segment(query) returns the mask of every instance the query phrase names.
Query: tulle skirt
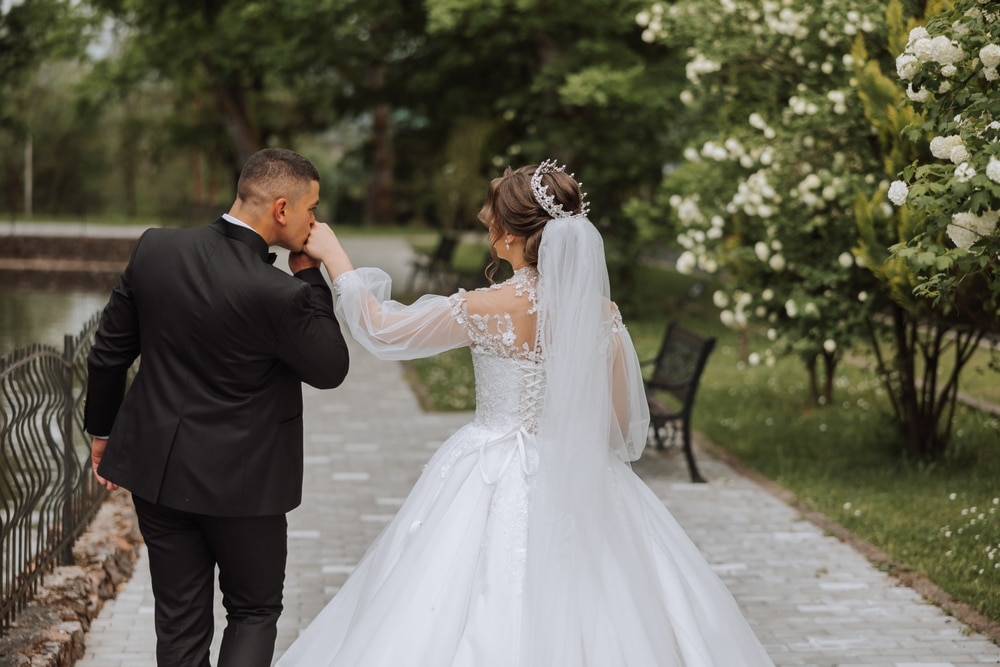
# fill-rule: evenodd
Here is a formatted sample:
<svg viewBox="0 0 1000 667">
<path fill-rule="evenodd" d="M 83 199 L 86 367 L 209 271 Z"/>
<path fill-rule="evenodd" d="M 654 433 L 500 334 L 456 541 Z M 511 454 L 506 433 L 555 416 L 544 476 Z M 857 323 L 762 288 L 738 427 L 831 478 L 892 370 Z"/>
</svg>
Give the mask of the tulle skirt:
<svg viewBox="0 0 1000 667">
<path fill-rule="evenodd" d="M 725 586 L 660 501 L 627 465 L 610 456 L 607 495 L 613 529 L 584 546 L 598 569 L 570 584 L 575 592 L 565 606 L 536 603 L 564 595 L 567 573 L 562 563 L 531 560 L 528 524 L 532 509 L 534 450 L 545 443 L 503 443 L 511 438 L 471 424 L 457 431 L 435 454 L 397 514 L 367 552 L 342 588 L 277 662 L 278 667 L 570 667 L 771 666 L 771 662 Z M 560 612 L 540 617 L 537 610 L 559 608 Z"/>
</svg>

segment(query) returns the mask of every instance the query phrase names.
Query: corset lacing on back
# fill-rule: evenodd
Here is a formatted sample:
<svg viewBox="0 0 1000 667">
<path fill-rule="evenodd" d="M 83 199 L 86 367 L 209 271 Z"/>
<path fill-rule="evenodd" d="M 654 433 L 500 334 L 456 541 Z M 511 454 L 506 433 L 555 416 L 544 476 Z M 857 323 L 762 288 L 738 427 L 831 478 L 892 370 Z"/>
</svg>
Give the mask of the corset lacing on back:
<svg viewBox="0 0 1000 667">
<path fill-rule="evenodd" d="M 495 484 L 517 457 L 524 474 L 531 475 L 537 470 L 538 457 L 534 442 L 545 391 L 544 369 L 537 335 L 533 345 L 526 343 L 519 344 L 511 313 L 470 314 L 463 291 L 452 297 L 453 311 L 458 321 L 469 331 L 476 375 L 476 424 L 502 435 L 486 441 L 479 450 L 480 472 L 485 483 Z M 536 290 L 538 274 L 532 267 L 517 270 L 510 280 L 485 289 L 500 289 L 509 285 L 517 298 L 526 296 L 529 301 L 527 314 L 536 313 Z M 499 452 L 499 465 L 490 465 L 487 459 L 491 452 Z"/>
</svg>

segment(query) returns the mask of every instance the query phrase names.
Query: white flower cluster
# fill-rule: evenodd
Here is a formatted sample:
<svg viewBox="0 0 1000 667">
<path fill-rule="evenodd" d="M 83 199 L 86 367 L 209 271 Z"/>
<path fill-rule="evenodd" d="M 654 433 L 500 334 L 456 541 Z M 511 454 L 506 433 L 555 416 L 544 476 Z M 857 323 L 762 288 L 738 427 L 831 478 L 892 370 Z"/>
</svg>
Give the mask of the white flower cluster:
<svg viewBox="0 0 1000 667">
<path fill-rule="evenodd" d="M 777 272 L 783 271 L 786 267 L 787 263 L 785 258 L 782 254 L 783 246 L 782 242 L 774 237 L 775 230 L 773 227 L 768 229 L 768 235 L 769 241 L 758 241 L 754 244 L 753 249 L 754 254 L 759 261 L 767 265 L 770 270 Z M 773 297 L 773 293 L 771 297 L 764 296 L 765 300 L 769 300 Z M 765 290 L 765 295 L 770 290 Z"/>
<path fill-rule="evenodd" d="M 705 220 L 704 216 L 699 208 L 697 195 L 689 197 L 682 197 L 679 195 L 674 195 L 670 197 L 669 203 L 677 212 L 678 218 L 685 227 L 699 226 L 704 224 Z"/>
<path fill-rule="evenodd" d="M 997 225 L 1000 220 L 1000 211 L 989 211 L 981 215 L 965 212 L 956 213 L 952 217 L 952 221 L 946 229 L 949 237 L 957 247 L 967 250 L 981 238 L 996 233 Z"/>
<path fill-rule="evenodd" d="M 986 175 L 992 182 L 1000 184 L 1000 159 L 992 156 L 986 168 Z"/>
<path fill-rule="evenodd" d="M 796 11 L 788 6 L 783 6 L 781 2 L 765 1 L 763 4 L 765 25 L 772 33 L 791 37 L 798 40 L 803 40 L 808 37 L 810 31 L 807 25 L 813 11 L 812 7 L 806 6 L 800 11 Z"/>
<path fill-rule="evenodd" d="M 708 58 L 700 52 L 696 52 L 686 65 L 685 70 L 687 79 L 696 85 L 700 84 L 700 75 L 716 72 L 721 69 L 721 64 Z"/>
<path fill-rule="evenodd" d="M 814 318 L 819 316 L 819 310 L 814 301 L 807 301 L 800 311 L 799 303 L 793 299 L 788 299 L 785 303 L 785 312 L 788 317 L 793 319 L 799 317 L 800 315 Z"/>
<path fill-rule="evenodd" d="M 665 4 L 658 2 L 652 5 L 649 11 L 639 12 L 636 17 L 636 23 L 645 28 L 642 34 L 642 40 L 647 43 L 652 43 L 659 39 L 665 39 L 667 36 L 667 32 L 663 23 L 663 18 L 665 11 Z"/>
<path fill-rule="evenodd" d="M 742 328 L 746 326 L 748 322 L 748 315 L 747 310 L 753 301 L 752 295 L 746 292 L 737 290 L 733 295 L 731 310 L 726 307 L 730 305 L 728 297 L 722 292 L 718 291 L 713 294 L 713 301 L 717 307 L 721 308 L 720 319 L 725 326 L 732 328 Z"/>
<path fill-rule="evenodd" d="M 959 165 L 970 160 L 970 155 L 961 137 L 957 135 L 952 135 L 948 136 L 939 136 L 932 139 L 930 145 L 930 149 L 933 156 L 942 159 L 950 160 L 954 164 Z"/>
<path fill-rule="evenodd" d="M 781 198 L 768 181 L 766 170 L 762 169 L 750 175 L 746 180 L 739 183 L 736 192 L 727 207 L 727 211 L 731 213 L 742 211 L 747 215 L 768 218 L 775 214 L 777 204 L 781 203 Z"/>
<path fill-rule="evenodd" d="M 828 202 L 834 201 L 840 193 L 843 186 L 842 179 L 832 176 L 828 170 L 823 170 L 818 173 L 814 172 L 810 173 L 791 190 L 790 194 L 799 200 L 807 207 L 814 210 L 825 208 Z"/>
<path fill-rule="evenodd" d="M 685 230 L 678 235 L 677 239 L 680 246 L 684 249 L 676 263 L 677 272 L 687 275 L 699 268 L 711 274 L 718 270 L 718 264 L 707 249 L 707 242 L 719 240 L 723 235 L 725 223 L 721 216 L 715 215 L 708 221 L 700 208 L 698 195 L 687 197 L 674 195 L 670 197 L 669 204 L 677 213 L 678 218 Z"/>
<path fill-rule="evenodd" d="M 847 112 L 847 98 L 844 92 L 840 90 L 832 90 L 827 93 L 827 99 L 833 103 L 833 112 L 841 116 Z"/>
<path fill-rule="evenodd" d="M 955 180 L 960 183 L 968 183 L 977 173 L 974 167 L 967 162 L 963 162 L 958 165 L 954 171 Z"/>
<path fill-rule="evenodd" d="M 897 73 L 902 80 L 909 81 L 918 73 L 923 63 L 932 62 L 942 66 L 954 66 L 962 61 L 966 57 L 963 48 L 943 34 L 933 38 L 923 26 L 911 30 L 905 51 L 896 59 Z"/>
<path fill-rule="evenodd" d="M 732 155 L 725 145 L 721 145 L 714 141 L 709 141 L 702 145 L 700 154 L 705 157 L 717 161 L 727 161 L 731 159 L 738 158 L 738 155 Z"/>
<path fill-rule="evenodd" d="M 998 66 L 1000 66 L 1000 45 L 994 44 L 988 44 L 980 49 L 979 54 L 979 58 L 983 65 L 983 73 L 985 78 L 989 81 L 994 81 L 1000 78 L 1000 72 L 998 72 Z"/>
<path fill-rule="evenodd" d="M 795 115 L 815 115 L 818 111 L 818 105 L 812 102 L 797 96 L 793 96 L 789 98 L 788 107 Z"/>
<path fill-rule="evenodd" d="M 937 92 L 946 93 L 952 89 L 951 79 L 958 72 L 957 65 L 965 59 L 966 54 L 958 43 L 943 34 L 932 38 L 924 27 L 916 27 L 910 32 L 906 48 L 896 59 L 897 74 L 902 81 L 911 81 L 919 72 L 925 63 L 936 63 L 943 80 L 939 82 Z M 931 92 L 925 85 L 916 90 L 911 82 L 906 91 L 908 98 L 915 102 L 922 103 L 929 99 Z"/>
<path fill-rule="evenodd" d="M 717 162 L 736 161 L 744 168 L 750 169 L 757 165 L 770 166 L 774 159 L 774 151 L 768 146 L 757 146 L 748 151 L 746 147 L 738 139 L 731 137 L 726 139 L 721 143 L 711 140 L 704 143 L 700 150 L 689 147 L 684 150 L 684 158 L 695 163 L 703 157 Z M 764 131 L 765 137 L 768 136 L 768 132 Z"/>
<path fill-rule="evenodd" d="M 939 67 L 939 74 L 945 79 L 938 84 L 938 93 L 944 93 L 952 90 L 951 78 L 957 74 L 959 64 L 965 59 L 966 54 L 959 44 L 945 35 L 931 37 L 925 27 L 917 27 L 911 31 L 906 48 L 896 59 L 897 74 L 902 81 L 910 81 L 919 73 L 924 63 L 936 63 Z M 990 43 L 980 48 L 978 56 L 983 68 L 982 73 L 986 80 L 991 82 L 1000 79 L 1000 44 Z M 931 92 L 924 88 L 915 91 L 911 84 L 906 92 L 912 101 L 925 102 Z M 963 38 L 969 31 L 968 25 L 959 21 L 952 26 L 953 35 Z"/>
<path fill-rule="evenodd" d="M 904 181 L 896 180 L 890 186 L 888 192 L 888 198 L 895 206 L 903 206 L 908 198 L 909 190 L 908 186 Z"/>
</svg>

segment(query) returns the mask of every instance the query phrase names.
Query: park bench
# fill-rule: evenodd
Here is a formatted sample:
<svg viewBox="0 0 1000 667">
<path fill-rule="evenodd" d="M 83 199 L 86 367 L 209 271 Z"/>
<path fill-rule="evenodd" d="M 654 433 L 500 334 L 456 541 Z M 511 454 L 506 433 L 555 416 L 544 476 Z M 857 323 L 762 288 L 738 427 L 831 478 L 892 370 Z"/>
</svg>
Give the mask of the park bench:
<svg viewBox="0 0 1000 667">
<path fill-rule="evenodd" d="M 658 353 L 654 359 L 643 361 L 643 365 L 652 364 L 652 370 L 645 381 L 645 391 L 650 413 L 650 434 L 655 441 L 657 449 L 662 450 L 668 445 L 682 447 L 692 482 L 706 482 L 697 469 L 692 449 L 691 436 L 691 415 L 700 378 L 708 358 L 715 344 L 715 337 L 704 338 L 682 327 L 675 322 L 670 322 L 667 328 Z"/>
<path fill-rule="evenodd" d="M 411 261 L 411 271 L 407 284 L 407 292 L 443 290 L 449 291 L 453 276 L 452 262 L 460 239 L 455 235 L 442 234 L 433 252 L 420 254 Z"/>
</svg>

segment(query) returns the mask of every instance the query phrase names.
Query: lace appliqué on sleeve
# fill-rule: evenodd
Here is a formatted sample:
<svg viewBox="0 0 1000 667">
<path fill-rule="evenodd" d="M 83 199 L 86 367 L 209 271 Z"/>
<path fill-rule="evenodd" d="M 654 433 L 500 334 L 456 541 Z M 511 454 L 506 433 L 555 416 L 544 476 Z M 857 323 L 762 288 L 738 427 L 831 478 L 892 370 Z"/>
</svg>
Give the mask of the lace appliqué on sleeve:
<svg viewBox="0 0 1000 667">
<path fill-rule="evenodd" d="M 335 294 L 339 296 L 347 289 L 361 285 L 364 283 L 355 271 L 349 271 L 342 274 L 332 282 L 332 288 Z"/>
<path fill-rule="evenodd" d="M 612 317 L 610 325 L 610 333 L 621 333 L 627 331 L 627 329 L 624 323 L 620 312 L 616 307 L 612 307 Z"/>
</svg>

